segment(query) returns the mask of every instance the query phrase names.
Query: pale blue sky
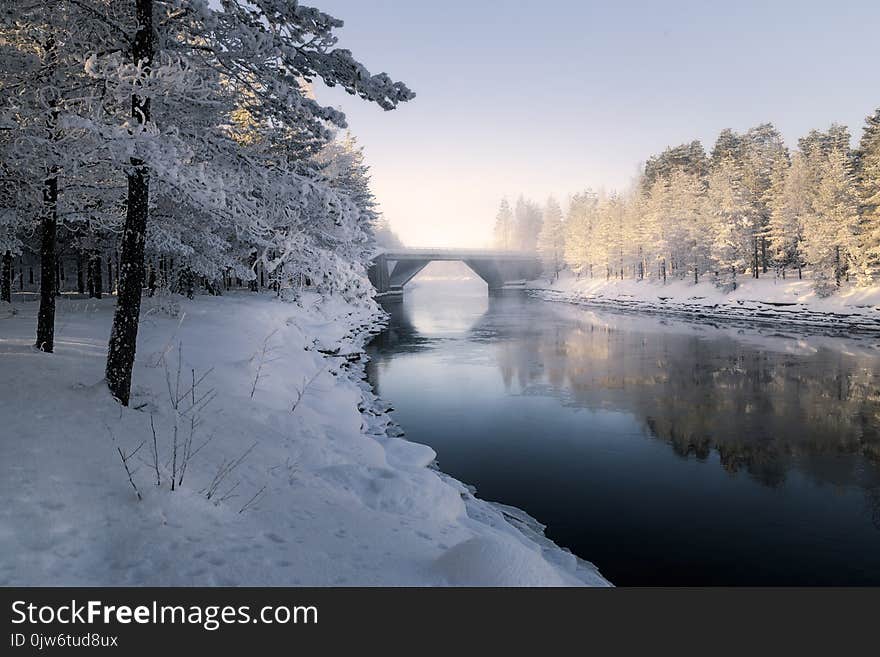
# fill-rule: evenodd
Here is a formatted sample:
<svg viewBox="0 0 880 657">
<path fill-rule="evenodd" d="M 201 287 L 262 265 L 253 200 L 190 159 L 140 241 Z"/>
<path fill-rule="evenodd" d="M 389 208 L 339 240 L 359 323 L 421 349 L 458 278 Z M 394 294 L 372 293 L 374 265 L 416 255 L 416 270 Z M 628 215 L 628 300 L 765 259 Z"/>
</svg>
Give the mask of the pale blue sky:
<svg viewBox="0 0 880 657">
<path fill-rule="evenodd" d="M 765 121 L 775 122 L 791 145 L 810 128 L 824 128 L 834 121 L 847 124 L 857 137 L 865 116 L 880 105 L 880 0 L 799 1 L 633 1 L 545 0 L 539 3 L 491 0 L 303 0 L 346 21 L 339 44 L 350 49 L 374 72 L 385 71 L 410 85 L 419 97 L 390 114 L 339 92 L 319 90 L 319 98 L 344 109 L 373 169 L 374 190 L 392 226 L 408 244 L 485 246 L 500 197 L 522 193 L 542 201 L 551 193 L 564 202 L 568 195 L 586 187 L 620 188 L 626 186 L 646 157 L 668 146 L 700 138 L 708 149 L 722 128 L 741 130 Z"/>
</svg>

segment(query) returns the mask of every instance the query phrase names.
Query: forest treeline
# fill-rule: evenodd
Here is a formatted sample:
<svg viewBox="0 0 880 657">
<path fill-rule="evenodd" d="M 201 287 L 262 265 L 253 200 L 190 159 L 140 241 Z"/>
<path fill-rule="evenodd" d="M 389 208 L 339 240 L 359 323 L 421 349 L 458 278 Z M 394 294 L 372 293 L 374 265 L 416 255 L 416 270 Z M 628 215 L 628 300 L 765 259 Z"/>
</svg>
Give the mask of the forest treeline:
<svg viewBox="0 0 880 657">
<path fill-rule="evenodd" d="M 590 190 L 571 196 L 565 214 L 556 201 L 549 198 L 543 208 L 521 197 L 513 211 L 504 199 L 496 217 L 495 244 L 498 248 L 539 251 L 549 276 L 556 275 L 564 266 L 589 277 L 668 281 L 671 277 L 697 282 L 708 279 L 729 290 L 744 276 L 810 276 L 819 295 L 830 295 L 846 281 L 865 286 L 880 278 L 880 108 L 868 117 L 856 149 L 852 149 L 850 131 L 836 123 L 825 131 L 814 130 L 798 140 L 797 148 L 789 151 L 779 131 L 769 122 L 740 133 L 725 128 L 708 154 L 699 140 L 673 147 L 649 158 L 633 189 L 623 193 L 596 193 Z"/>
<path fill-rule="evenodd" d="M 346 50 L 336 47 L 341 20 L 292 0 L 251 2 L 240 0 L 5 0 L 0 9 L 0 254 L 2 258 L 2 300 L 11 301 L 13 292 L 37 285 L 40 296 L 35 347 L 49 353 L 54 349 L 55 300 L 66 280 L 73 289 L 99 298 L 106 290 L 118 295 L 105 368 L 110 392 L 123 403 L 128 404 L 142 293 L 163 288 L 191 295 L 200 287 L 216 293 L 232 282 L 284 291 L 307 285 L 324 292 L 358 295 L 369 291 L 365 270 L 378 233 L 388 233 L 377 213 L 362 152 L 353 139 L 340 133 L 347 127 L 344 114 L 315 100 L 311 85 L 316 79 L 389 110 L 415 96 L 407 87 L 384 74 L 373 75 Z"/>
</svg>

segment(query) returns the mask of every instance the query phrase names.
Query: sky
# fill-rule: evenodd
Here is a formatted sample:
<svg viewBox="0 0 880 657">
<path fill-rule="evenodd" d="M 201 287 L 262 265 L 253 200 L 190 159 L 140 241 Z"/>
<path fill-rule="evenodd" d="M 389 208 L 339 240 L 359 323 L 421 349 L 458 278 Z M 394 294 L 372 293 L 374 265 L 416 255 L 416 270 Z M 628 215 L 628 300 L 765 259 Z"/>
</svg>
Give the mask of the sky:
<svg viewBox="0 0 880 657">
<path fill-rule="evenodd" d="M 540 3 L 490 0 L 304 0 L 345 21 L 339 41 L 374 73 L 384 71 L 408 84 L 418 96 L 390 113 L 338 90 L 316 89 L 319 100 L 345 110 L 351 130 L 365 150 L 376 196 L 393 230 L 410 246 L 488 246 L 499 200 L 524 195 L 543 203 L 551 194 L 564 204 L 569 195 L 587 188 L 611 190 L 628 187 L 647 157 L 667 147 L 699 138 L 708 150 L 723 127 L 742 131 L 767 120 L 775 123 L 791 146 L 807 131 L 837 122 L 848 125 L 857 139 L 867 114 L 880 105 L 880 51 L 877 46 L 880 4 L 877 0 L 764 0 L 640 1 L 544 0 Z"/>
</svg>

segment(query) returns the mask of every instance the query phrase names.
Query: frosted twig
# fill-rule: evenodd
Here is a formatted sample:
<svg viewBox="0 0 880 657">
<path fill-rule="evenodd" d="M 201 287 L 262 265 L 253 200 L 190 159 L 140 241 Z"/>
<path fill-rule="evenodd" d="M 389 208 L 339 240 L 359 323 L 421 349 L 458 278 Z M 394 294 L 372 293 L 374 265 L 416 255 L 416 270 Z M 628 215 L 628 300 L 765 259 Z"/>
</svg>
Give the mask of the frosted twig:
<svg viewBox="0 0 880 657">
<path fill-rule="evenodd" d="M 250 396 L 253 399 L 262 371 L 264 364 L 270 361 L 266 361 L 267 355 L 272 351 L 268 344 L 269 341 L 278 330 L 277 328 L 272 331 L 264 338 L 259 356 L 260 357 Z"/>
<path fill-rule="evenodd" d="M 263 497 L 266 486 L 265 484 L 260 490 L 242 506 L 238 512 L 240 514 L 244 512 L 247 509 L 253 504 Z"/>
<path fill-rule="evenodd" d="M 212 499 L 225 478 L 237 467 L 242 463 L 253 450 L 258 443 L 254 442 L 251 446 L 240 455 L 237 459 L 228 462 L 224 460 L 221 464 L 208 487 L 204 490 L 207 499 Z"/>
<path fill-rule="evenodd" d="M 146 443 L 143 440 L 134 451 L 127 455 L 123 451 L 118 445 L 116 448 L 128 477 L 129 482 L 134 490 L 139 501 L 143 499 L 140 492 L 133 479 L 133 474 L 128 465 L 128 460 L 134 456 L 141 448 Z"/>
<path fill-rule="evenodd" d="M 153 439 L 153 457 L 154 465 L 157 481 L 157 486 L 161 486 L 161 479 L 158 458 L 157 436 L 154 424 L 153 414 L 150 414 L 150 422 Z"/>
<path fill-rule="evenodd" d="M 305 380 L 301 388 L 297 390 L 297 395 L 292 404 L 291 413 L 295 412 L 306 391 L 313 382 L 329 367 L 326 365 L 321 368 L 309 379 Z"/>
<path fill-rule="evenodd" d="M 152 367 L 158 367 L 164 360 L 168 352 L 171 348 L 171 345 L 187 313 L 182 312 L 178 324 L 162 350 L 161 349 Z"/>
</svg>

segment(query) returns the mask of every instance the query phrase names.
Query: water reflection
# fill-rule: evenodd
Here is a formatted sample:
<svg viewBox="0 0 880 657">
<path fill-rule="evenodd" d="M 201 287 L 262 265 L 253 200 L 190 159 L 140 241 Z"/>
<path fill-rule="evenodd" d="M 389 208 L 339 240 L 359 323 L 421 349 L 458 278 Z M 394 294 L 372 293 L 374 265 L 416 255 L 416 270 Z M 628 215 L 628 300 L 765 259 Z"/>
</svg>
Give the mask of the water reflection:
<svg viewBox="0 0 880 657">
<path fill-rule="evenodd" d="M 412 439 L 434 445 L 443 468 L 477 486 L 483 495 L 525 507 L 550 525 L 548 534 L 591 559 L 620 583 L 880 583 L 880 354 L 871 341 L 726 328 L 592 312 L 518 297 L 487 299 L 481 290 L 465 292 L 421 286 L 393 309 L 391 329 L 376 340 L 369 376 L 398 410 L 398 418 Z M 650 566 L 651 554 L 665 546 L 679 555 L 663 554 L 662 563 L 679 565 L 658 575 Z M 766 550 L 785 546 L 775 570 L 760 556 L 759 543 Z M 658 544 L 644 549 L 622 548 L 617 541 L 650 541 L 653 534 Z M 625 515 L 622 519 L 595 507 L 596 495 Z M 570 494 L 558 497 L 534 486 L 564 486 Z M 748 539 L 752 546 L 732 551 L 724 542 Z M 746 556 L 754 560 L 749 576 L 737 575 Z M 680 525 L 662 536 L 660 520 Z M 613 546 L 591 534 L 599 526 Z M 817 567 L 832 569 L 810 578 L 805 575 Z M 665 455 L 647 447 L 646 439 L 662 447 Z"/>
<path fill-rule="evenodd" d="M 765 338 L 761 347 L 758 332 L 746 343 L 715 329 L 708 331 L 682 324 L 644 320 L 636 324 L 632 318 L 547 307 L 548 318 L 532 313 L 516 313 L 531 320 L 527 329 L 516 333 L 507 322 L 496 333 L 495 357 L 507 391 L 512 394 L 550 394 L 563 399 L 566 404 L 594 409 L 610 409 L 628 412 L 639 418 L 654 436 L 669 443 L 677 455 L 705 460 L 714 448 L 728 473 L 744 469 L 760 482 L 773 487 L 782 483 L 789 468 L 799 467 L 820 482 L 870 487 L 880 484 L 877 465 L 880 460 L 880 392 L 877 375 L 880 360 L 871 345 L 821 339 L 800 338 L 800 353 L 790 353 L 783 337 L 782 351 L 773 349 L 778 337 Z M 484 339 L 488 327 L 497 326 L 495 313 L 508 314 L 515 303 L 505 299 L 470 332 Z M 828 462 L 820 457 L 826 454 L 864 456 L 870 468 L 858 458 Z"/>
</svg>

